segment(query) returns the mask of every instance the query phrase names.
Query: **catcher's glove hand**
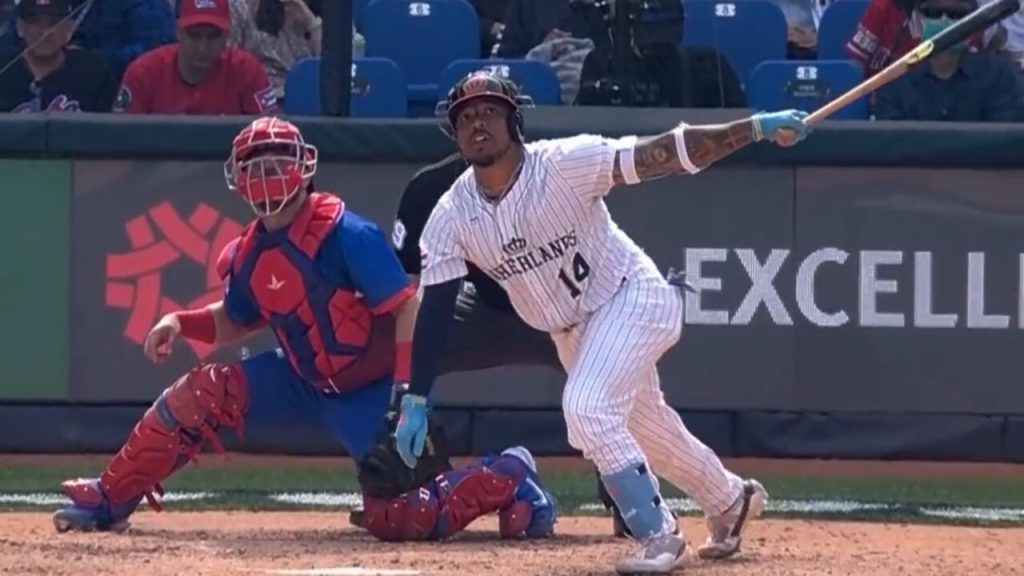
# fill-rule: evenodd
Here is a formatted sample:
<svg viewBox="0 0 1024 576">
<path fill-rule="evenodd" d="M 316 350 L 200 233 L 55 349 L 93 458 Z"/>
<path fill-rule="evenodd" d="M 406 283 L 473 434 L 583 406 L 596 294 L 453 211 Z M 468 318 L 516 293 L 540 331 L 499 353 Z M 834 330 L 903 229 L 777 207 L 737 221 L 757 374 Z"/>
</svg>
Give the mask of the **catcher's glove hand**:
<svg viewBox="0 0 1024 576">
<path fill-rule="evenodd" d="M 423 452 L 415 467 L 410 469 L 402 459 L 397 450 L 392 433 L 398 418 L 398 412 L 390 412 L 388 416 L 388 431 L 369 452 L 359 465 L 358 481 L 364 493 L 371 497 L 381 499 L 395 498 L 409 491 L 417 489 L 441 473 L 452 469 L 449 459 L 449 449 L 446 437 L 439 421 L 432 415 L 428 415 L 428 430 Z"/>
</svg>

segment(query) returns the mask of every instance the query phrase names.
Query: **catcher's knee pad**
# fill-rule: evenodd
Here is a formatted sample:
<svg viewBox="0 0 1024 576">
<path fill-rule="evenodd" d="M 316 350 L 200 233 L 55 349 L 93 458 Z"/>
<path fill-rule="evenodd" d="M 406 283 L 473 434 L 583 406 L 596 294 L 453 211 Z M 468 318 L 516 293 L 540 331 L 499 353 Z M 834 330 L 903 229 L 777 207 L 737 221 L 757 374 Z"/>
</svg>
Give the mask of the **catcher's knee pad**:
<svg viewBox="0 0 1024 576">
<path fill-rule="evenodd" d="M 439 521 L 434 535 L 440 539 L 449 537 L 463 530 L 474 520 L 484 515 L 506 508 L 514 502 L 514 496 L 517 486 L 515 480 L 484 467 L 472 467 L 445 472 L 436 479 L 437 494 L 441 504 Z"/>
<path fill-rule="evenodd" d="M 432 539 L 439 516 L 439 503 L 435 494 L 427 487 L 417 490 L 413 490 L 402 496 L 390 499 L 380 499 L 364 496 L 364 508 L 365 528 L 373 536 L 384 541 L 418 541 Z"/>
<path fill-rule="evenodd" d="M 138 499 L 143 494 L 159 510 L 159 505 L 152 495 L 152 491 L 160 491 L 159 483 L 199 453 L 204 439 L 209 439 L 216 449 L 222 451 L 223 447 L 216 435 L 217 428 L 224 425 L 233 426 L 240 435 L 249 400 L 248 384 L 241 369 L 234 365 L 204 364 L 182 376 L 162 393 L 134 428 L 127 442 L 100 477 L 99 485 L 112 506 Z"/>
</svg>

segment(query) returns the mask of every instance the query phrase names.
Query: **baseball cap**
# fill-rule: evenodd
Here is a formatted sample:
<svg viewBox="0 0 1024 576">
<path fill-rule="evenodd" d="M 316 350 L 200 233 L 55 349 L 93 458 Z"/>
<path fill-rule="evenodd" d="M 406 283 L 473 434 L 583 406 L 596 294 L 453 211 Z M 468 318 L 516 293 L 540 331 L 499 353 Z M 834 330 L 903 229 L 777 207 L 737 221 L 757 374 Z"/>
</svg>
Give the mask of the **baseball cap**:
<svg viewBox="0 0 1024 576">
<path fill-rule="evenodd" d="M 228 0 L 182 0 L 178 22 L 179 27 L 184 28 L 201 24 L 207 24 L 215 26 L 225 31 L 231 31 L 231 18 Z"/>
<path fill-rule="evenodd" d="M 64 17 L 70 14 L 72 10 L 69 0 L 15 0 L 15 11 L 16 17 L 21 19 L 38 14 L 47 14 Z"/>
</svg>

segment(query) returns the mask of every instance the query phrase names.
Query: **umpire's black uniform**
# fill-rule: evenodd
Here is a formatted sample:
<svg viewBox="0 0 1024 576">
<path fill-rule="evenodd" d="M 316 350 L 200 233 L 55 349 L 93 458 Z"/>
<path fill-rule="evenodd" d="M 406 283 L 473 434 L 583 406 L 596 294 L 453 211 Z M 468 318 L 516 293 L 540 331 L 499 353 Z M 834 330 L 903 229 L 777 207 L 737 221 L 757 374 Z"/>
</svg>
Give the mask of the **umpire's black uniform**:
<svg viewBox="0 0 1024 576">
<path fill-rule="evenodd" d="M 564 373 L 553 342 L 549 335 L 531 327 L 518 317 L 504 289 L 474 265 L 467 262 L 468 275 L 463 283 L 456 310 L 456 321 L 441 367 L 441 373 L 471 371 L 515 364 L 551 366 Z M 408 275 L 420 275 L 421 269 L 420 236 L 432 211 L 442 196 L 469 166 L 458 152 L 439 162 L 421 169 L 408 183 L 400 200 L 392 232 L 392 240 L 399 259 Z M 598 480 L 598 494 L 606 507 L 611 510 L 613 503 Z M 616 512 L 614 533 L 621 536 L 624 532 L 624 524 Z"/>
<path fill-rule="evenodd" d="M 467 262 L 468 275 L 461 291 L 456 312 L 456 321 L 441 368 L 442 373 L 469 371 L 516 364 L 535 365 L 549 365 L 564 373 L 555 348 L 550 336 L 527 325 L 515 312 L 504 289 L 475 266 Z M 422 169 L 408 183 L 400 201 L 392 233 L 392 239 L 399 259 L 408 275 L 417 275 L 421 273 L 420 237 L 430 214 L 442 196 L 468 166 L 458 153 Z"/>
</svg>

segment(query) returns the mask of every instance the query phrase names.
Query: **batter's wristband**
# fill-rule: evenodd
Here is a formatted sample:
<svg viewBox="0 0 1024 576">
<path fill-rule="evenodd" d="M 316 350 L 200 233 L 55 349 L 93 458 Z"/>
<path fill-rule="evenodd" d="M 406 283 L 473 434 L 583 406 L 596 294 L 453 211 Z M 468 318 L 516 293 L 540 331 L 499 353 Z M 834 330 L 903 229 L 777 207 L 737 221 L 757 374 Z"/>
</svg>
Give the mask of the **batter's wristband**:
<svg viewBox="0 0 1024 576">
<path fill-rule="evenodd" d="M 394 374 L 395 383 L 408 383 L 411 379 L 412 349 L 412 342 L 401 342 L 396 345 L 396 352 Z"/>
<path fill-rule="evenodd" d="M 621 174 L 625 183 L 631 185 L 640 183 L 641 179 L 636 171 L 635 162 L 635 149 L 638 139 L 636 136 L 627 136 L 617 141 L 616 146 L 619 156 L 619 165 Z"/>
<path fill-rule="evenodd" d="M 696 174 L 702 169 L 698 167 L 691 161 L 686 147 L 685 136 L 686 124 L 682 123 L 672 130 L 675 140 L 677 157 L 682 168 L 690 174 Z"/>
<path fill-rule="evenodd" d="M 216 340 L 216 323 L 212 313 L 207 307 L 195 310 L 191 310 L 175 313 L 181 328 L 180 334 L 183 338 L 208 344 L 213 344 Z"/>
</svg>

